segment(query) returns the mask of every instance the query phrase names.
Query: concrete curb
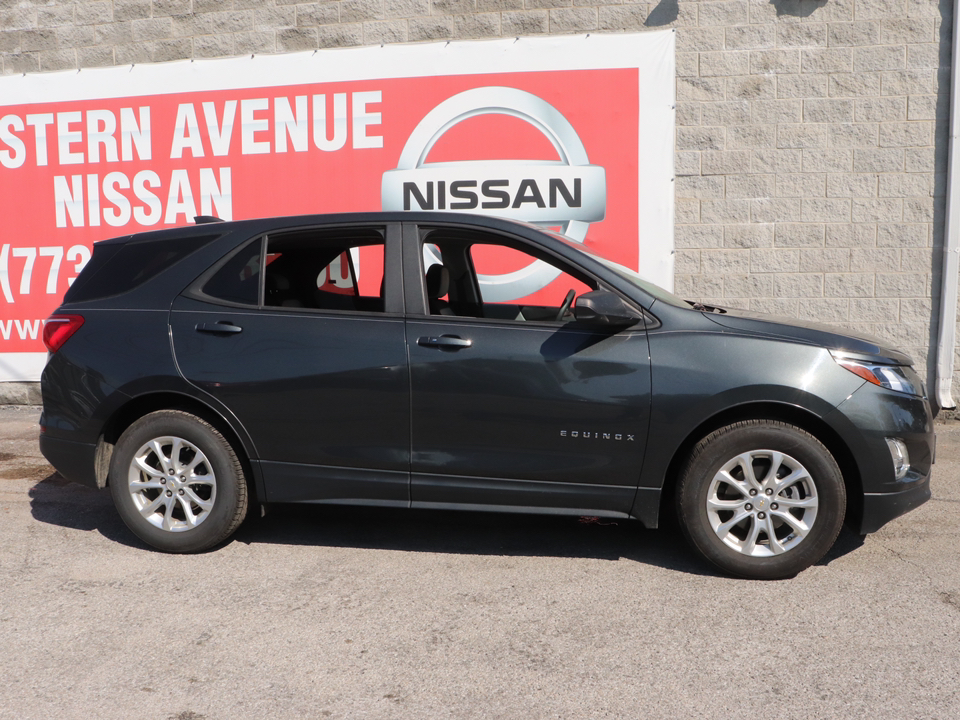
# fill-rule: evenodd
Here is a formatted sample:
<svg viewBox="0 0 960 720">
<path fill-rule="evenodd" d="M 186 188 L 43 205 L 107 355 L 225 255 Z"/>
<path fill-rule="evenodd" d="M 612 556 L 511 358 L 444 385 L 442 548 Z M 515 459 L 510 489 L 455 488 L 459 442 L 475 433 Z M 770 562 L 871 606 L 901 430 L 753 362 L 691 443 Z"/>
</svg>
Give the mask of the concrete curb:
<svg viewBox="0 0 960 720">
<path fill-rule="evenodd" d="M 0 382 L 0 405 L 41 405 L 42 402 L 39 382 Z"/>
</svg>

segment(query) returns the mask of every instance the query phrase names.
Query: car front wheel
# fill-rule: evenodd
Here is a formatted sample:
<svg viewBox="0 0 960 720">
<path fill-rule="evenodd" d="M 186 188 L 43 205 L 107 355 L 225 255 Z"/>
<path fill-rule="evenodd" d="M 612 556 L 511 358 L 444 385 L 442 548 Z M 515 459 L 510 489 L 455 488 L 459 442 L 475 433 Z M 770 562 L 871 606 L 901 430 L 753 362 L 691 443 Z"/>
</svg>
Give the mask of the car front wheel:
<svg viewBox="0 0 960 720">
<path fill-rule="evenodd" d="M 680 520 L 688 540 L 701 555 L 721 569 L 743 578 L 769 579 L 791 577 L 821 559 L 833 545 L 844 520 L 846 497 L 842 476 L 833 455 L 816 438 L 800 428 L 779 421 L 755 420 L 736 423 L 716 430 L 697 444 L 680 475 L 677 497 Z"/>
<path fill-rule="evenodd" d="M 113 499 L 118 511 L 128 528 L 145 542 L 165 552 L 187 553 L 205 550 L 221 542 L 232 534 L 244 519 L 248 503 L 248 492 L 241 463 L 229 443 L 211 424 L 189 413 L 176 410 L 163 410 L 146 415 L 135 422 L 120 436 L 111 459 L 109 482 Z"/>
</svg>

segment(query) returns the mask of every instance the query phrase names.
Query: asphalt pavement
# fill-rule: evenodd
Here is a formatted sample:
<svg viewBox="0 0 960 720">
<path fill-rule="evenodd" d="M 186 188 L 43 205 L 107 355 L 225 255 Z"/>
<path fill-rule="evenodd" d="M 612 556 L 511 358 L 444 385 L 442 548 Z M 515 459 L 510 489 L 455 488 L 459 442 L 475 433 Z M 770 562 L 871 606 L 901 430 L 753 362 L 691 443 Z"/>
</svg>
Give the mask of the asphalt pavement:
<svg viewBox="0 0 960 720">
<path fill-rule="evenodd" d="M 939 425 L 932 501 L 863 539 L 845 530 L 825 560 L 789 581 L 759 582 L 722 577 L 696 559 L 676 531 L 646 531 L 632 523 L 531 516 L 322 507 L 278 508 L 247 521 L 233 539 L 215 551 L 191 556 L 166 555 L 147 548 L 125 529 L 107 494 L 66 482 L 47 465 L 36 447 L 38 408 L 6 406 L 0 414 L 0 719 L 234 720 L 276 718 L 523 718 L 842 718 L 955 720 L 960 713 L 960 424 Z"/>
</svg>

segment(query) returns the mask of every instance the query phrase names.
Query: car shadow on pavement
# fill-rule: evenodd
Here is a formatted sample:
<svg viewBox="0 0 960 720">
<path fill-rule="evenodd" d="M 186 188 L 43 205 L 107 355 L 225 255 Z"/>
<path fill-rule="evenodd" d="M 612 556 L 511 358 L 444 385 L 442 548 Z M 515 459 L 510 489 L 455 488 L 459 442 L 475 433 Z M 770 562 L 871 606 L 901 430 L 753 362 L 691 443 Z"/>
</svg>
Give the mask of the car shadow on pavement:
<svg viewBox="0 0 960 720">
<path fill-rule="evenodd" d="M 29 489 L 31 513 L 35 520 L 53 525 L 84 531 L 96 531 L 108 539 L 130 547 L 149 548 L 128 530 L 114 508 L 112 500 L 108 491 L 95 489 L 71 482 L 54 472 Z"/>
<path fill-rule="evenodd" d="M 392 509 L 366 507 L 272 505 L 265 517 L 249 519 L 234 536 L 235 541 L 250 544 L 263 543 L 394 550 L 398 551 L 503 556 L 588 558 L 614 561 L 628 560 L 691 574 L 722 577 L 721 573 L 698 561 L 677 529 L 647 531 L 636 522 L 618 519 L 524 514 Z"/>
<path fill-rule="evenodd" d="M 674 523 L 657 530 L 647 530 L 631 520 L 586 517 L 398 509 L 321 505 L 272 505 L 265 517 L 259 517 L 259 506 L 253 506 L 247 520 L 227 543 L 296 545 L 475 555 L 586 558 L 615 561 L 627 560 L 693 575 L 729 578 L 697 558 Z M 29 489 L 32 516 L 40 522 L 85 531 L 97 531 L 108 540 L 153 552 L 127 529 L 114 508 L 109 493 L 72 483 L 53 473 Z M 863 539 L 844 528 L 833 548 L 817 565 L 824 565 L 861 547 Z"/>
</svg>

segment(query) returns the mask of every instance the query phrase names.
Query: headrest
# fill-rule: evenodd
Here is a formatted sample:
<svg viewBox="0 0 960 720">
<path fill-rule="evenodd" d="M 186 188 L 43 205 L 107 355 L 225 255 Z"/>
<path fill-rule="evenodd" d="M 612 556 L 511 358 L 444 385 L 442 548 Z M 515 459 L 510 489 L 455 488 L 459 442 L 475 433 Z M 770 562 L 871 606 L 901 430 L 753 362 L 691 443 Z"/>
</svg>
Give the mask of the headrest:
<svg viewBox="0 0 960 720">
<path fill-rule="evenodd" d="M 444 265 L 434 264 L 428 270 L 426 274 L 426 288 L 428 299 L 432 300 L 441 298 L 447 294 L 449 289 L 449 271 Z"/>
</svg>

